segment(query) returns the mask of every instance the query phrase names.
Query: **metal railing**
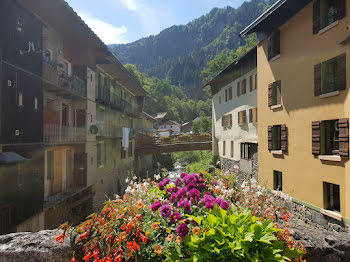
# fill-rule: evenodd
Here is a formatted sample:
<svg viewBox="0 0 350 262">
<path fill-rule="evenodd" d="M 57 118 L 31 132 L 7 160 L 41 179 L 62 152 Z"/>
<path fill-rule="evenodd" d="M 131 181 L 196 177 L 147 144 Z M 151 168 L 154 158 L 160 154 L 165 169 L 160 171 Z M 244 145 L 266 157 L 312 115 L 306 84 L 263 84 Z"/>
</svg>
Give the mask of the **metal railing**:
<svg viewBox="0 0 350 262">
<path fill-rule="evenodd" d="M 44 124 L 44 142 L 84 142 L 86 139 L 86 128 L 84 127 L 77 127 L 63 126 L 59 124 Z"/>
<path fill-rule="evenodd" d="M 121 138 L 122 136 L 122 127 L 107 123 L 106 123 L 103 121 L 97 121 L 97 123 L 98 131 L 97 136 L 103 137 L 116 138 Z"/>
</svg>

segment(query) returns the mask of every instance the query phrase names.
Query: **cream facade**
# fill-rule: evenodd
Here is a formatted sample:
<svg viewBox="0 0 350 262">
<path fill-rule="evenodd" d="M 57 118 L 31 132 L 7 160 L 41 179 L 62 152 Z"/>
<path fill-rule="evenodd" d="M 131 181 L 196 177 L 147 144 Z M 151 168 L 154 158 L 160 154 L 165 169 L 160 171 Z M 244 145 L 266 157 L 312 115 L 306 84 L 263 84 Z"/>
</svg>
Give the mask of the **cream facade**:
<svg viewBox="0 0 350 262">
<path fill-rule="evenodd" d="M 279 189 L 293 197 L 296 201 L 319 211 L 326 216 L 348 223 L 350 222 L 350 184 L 349 137 L 348 119 L 350 115 L 350 100 L 348 96 L 350 76 L 350 44 L 349 40 L 350 6 L 348 1 L 338 1 L 341 5 L 335 7 L 339 15 L 345 11 L 345 16 L 338 18 L 327 16 L 327 24 L 322 26 L 322 13 L 325 7 L 331 1 L 307 1 L 301 4 L 288 0 L 284 7 L 273 7 L 240 34 L 257 33 L 260 41 L 257 52 L 258 76 L 258 104 L 259 180 L 260 184 L 271 189 Z M 283 16 L 289 5 L 298 5 L 298 11 L 288 20 L 280 24 L 276 18 Z M 275 134 L 272 129 L 279 125 L 279 138 L 275 141 Z M 333 14 L 334 6 L 329 6 L 328 14 Z M 279 91 L 273 90 L 276 83 Z M 276 43 L 278 48 L 273 48 Z"/>
</svg>

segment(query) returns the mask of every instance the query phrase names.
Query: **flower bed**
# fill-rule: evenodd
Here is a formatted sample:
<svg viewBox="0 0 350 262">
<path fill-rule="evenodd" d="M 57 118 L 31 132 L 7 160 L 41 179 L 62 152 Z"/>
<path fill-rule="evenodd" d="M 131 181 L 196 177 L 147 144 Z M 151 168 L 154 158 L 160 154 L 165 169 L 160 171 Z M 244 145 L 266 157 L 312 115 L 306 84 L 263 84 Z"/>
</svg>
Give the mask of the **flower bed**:
<svg viewBox="0 0 350 262">
<path fill-rule="evenodd" d="M 299 262 L 304 251 L 303 243 L 298 243 L 291 237 L 287 228 L 289 213 L 281 206 L 277 205 L 273 197 L 269 197 L 255 182 L 245 184 L 240 188 L 236 188 L 233 176 L 225 176 L 207 180 L 203 174 L 183 174 L 172 183 L 168 177 L 157 184 L 155 181 L 131 182 L 123 198 L 107 202 L 100 214 L 93 214 L 73 230 L 66 224 L 62 226 L 64 233 L 56 237 L 57 242 L 70 235 L 71 242 L 75 249 L 72 261 L 102 261 L 106 262 L 125 261 L 206 261 L 214 259 L 221 261 L 288 261 L 292 259 Z M 273 221 L 280 221 L 279 225 Z"/>
</svg>

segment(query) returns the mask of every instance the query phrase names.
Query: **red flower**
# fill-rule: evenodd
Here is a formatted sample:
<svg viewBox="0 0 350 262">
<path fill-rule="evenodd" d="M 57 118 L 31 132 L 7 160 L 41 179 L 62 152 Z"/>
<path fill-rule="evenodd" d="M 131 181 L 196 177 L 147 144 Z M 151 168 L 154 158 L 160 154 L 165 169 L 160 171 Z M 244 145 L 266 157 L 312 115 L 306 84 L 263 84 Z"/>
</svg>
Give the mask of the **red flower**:
<svg viewBox="0 0 350 262">
<path fill-rule="evenodd" d="M 76 262 L 76 260 L 74 256 L 70 261 L 71 262 Z"/>
<path fill-rule="evenodd" d="M 91 254 L 91 252 L 88 252 L 83 258 L 83 259 L 85 262 L 90 260 Z"/>
<path fill-rule="evenodd" d="M 53 237 L 57 240 L 55 241 L 62 244 L 64 241 L 64 233 L 63 233 L 61 234 L 60 234 L 56 236 Z"/>
<path fill-rule="evenodd" d="M 137 214 L 136 217 L 137 219 L 141 220 L 142 218 L 142 214 Z"/>
<path fill-rule="evenodd" d="M 147 242 L 148 238 L 144 235 L 141 233 L 140 232 L 140 237 L 143 243 L 145 244 Z"/>
</svg>

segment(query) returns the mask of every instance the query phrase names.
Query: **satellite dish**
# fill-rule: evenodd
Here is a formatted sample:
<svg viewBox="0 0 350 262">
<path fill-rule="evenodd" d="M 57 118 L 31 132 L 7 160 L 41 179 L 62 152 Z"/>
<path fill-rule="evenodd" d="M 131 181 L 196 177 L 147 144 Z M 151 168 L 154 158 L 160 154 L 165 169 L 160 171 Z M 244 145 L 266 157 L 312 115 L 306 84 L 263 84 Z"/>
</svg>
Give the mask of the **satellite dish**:
<svg viewBox="0 0 350 262">
<path fill-rule="evenodd" d="M 90 133 L 94 135 L 96 135 L 98 132 L 98 127 L 95 125 L 91 125 L 89 129 Z"/>
</svg>

